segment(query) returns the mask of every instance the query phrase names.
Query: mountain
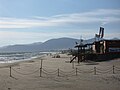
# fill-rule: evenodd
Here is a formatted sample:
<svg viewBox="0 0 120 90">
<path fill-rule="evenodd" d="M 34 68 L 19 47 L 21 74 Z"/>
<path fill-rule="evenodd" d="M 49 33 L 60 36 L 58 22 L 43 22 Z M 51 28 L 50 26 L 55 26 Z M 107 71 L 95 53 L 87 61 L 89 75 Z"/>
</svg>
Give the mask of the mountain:
<svg viewBox="0 0 120 90">
<path fill-rule="evenodd" d="M 75 44 L 75 42 L 76 42 L 80 41 L 78 39 L 68 38 L 59 38 L 57 39 L 51 39 L 43 43 L 39 42 L 31 44 L 21 45 L 11 45 L 3 47 L 0 48 L 0 52 L 29 52 L 42 51 L 57 50 L 66 49 L 73 48 Z"/>
<path fill-rule="evenodd" d="M 80 40 L 79 39 L 67 38 L 60 38 L 56 39 L 51 39 L 47 41 L 42 43 L 43 42 L 38 42 L 30 44 L 20 45 L 11 45 L 3 47 L 0 48 L 0 52 L 29 52 L 44 51 L 59 50 L 67 49 L 72 48 L 74 48 L 75 44 L 75 42 L 80 43 Z M 84 40 L 83 42 L 84 44 L 89 43 L 93 43 L 95 40 L 95 38 L 91 38 L 93 39 Z"/>
<path fill-rule="evenodd" d="M 120 39 L 115 37 L 115 38 L 110 39 L 112 40 L 120 40 Z"/>
<path fill-rule="evenodd" d="M 30 44 L 18 45 L 11 45 L 5 46 L 0 48 L 0 52 L 32 52 L 37 50 L 38 48 L 42 43 L 43 42 L 39 42 Z"/>
<path fill-rule="evenodd" d="M 40 45 L 41 49 L 48 50 L 57 50 L 64 49 L 73 48 L 75 44 L 76 41 L 80 41 L 78 39 L 68 38 L 61 38 L 57 39 L 52 39 L 47 41 Z"/>
</svg>

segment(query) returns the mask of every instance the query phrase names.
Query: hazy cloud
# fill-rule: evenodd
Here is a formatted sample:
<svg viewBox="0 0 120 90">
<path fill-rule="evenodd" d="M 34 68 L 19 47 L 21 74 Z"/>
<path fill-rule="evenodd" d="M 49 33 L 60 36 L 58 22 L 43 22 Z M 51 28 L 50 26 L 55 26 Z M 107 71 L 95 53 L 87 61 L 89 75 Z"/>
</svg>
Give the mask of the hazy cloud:
<svg viewBox="0 0 120 90">
<path fill-rule="evenodd" d="M 45 41 L 53 38 L 68 37 L 80 39 L 81 35 L 83 39 L 88 39 L 88 37 L 91 38 L 93 38 L 95 33 L 96 32 L 90 32 L 92 33 L 86 32 L 82 32 L 81 34 L 81 31 L 75 32 L 53 32 L 55 33 L 51 32 L 46 33 L 44 32 L 45 33 L 39 32 L 40 33 L 36 32 L 37 33 L 33 32 L 25 32 L 9 31 L 0 31 L 0 43 L 1 43 L 0 47 L 3 46 L 13 44 L 24 44 L 42 41 Z M 120 33 L 114 32 L 115 33 L 110 34 L 112 33 L 107 33 L 107 35 L 105 35 L 105 37 L 110 38 L 115 36 L 118 37 L 120 36 Z M 83 31 L 87 31 L 89 30 L 85 30 Z"/>
<path fill-rule="evenodd" d="M 15 18 L 5 17 L 0 17 L 0 28 L 27 28 L 42 27 L 57 26 L 64 25 L 68 25 L 72 23 L 72 24 L 76 23 L 80 23 L 84 24 L 89 23 L 94 23 L 92 24 L 99 22 L 97 23 L 101 23 L 103 25 L 109 23 L 120 22 L 120 9 L 99 9 L 97 10 L 88 12 L 80 13 L 65 14 L 52 16 L 50 17 L 42 17 L 36 16 L 32 18 L 21 18 L 23 19 L 19 18 Z"/>
<path fill-rule="evenodd" d="M 83 32 L 82 34 L 80 31 L 76 32 L 47 32 L 49 33 L 43 32 L 24 32 L 10 31 L 0 31 L 0 41 L 1 45 L 0 46 L 3 46 L 13 44 L 17 44 L 30 43 L 42 41 L 44 41 L 55 38 L 65 37 L 78 38 L 79 40 L 80 36 L 81 35 L 86 36 L 82 38 L 85 38 L 91 36 L 92 33 L 87 32 L 85 33 Z"/>
</svg>

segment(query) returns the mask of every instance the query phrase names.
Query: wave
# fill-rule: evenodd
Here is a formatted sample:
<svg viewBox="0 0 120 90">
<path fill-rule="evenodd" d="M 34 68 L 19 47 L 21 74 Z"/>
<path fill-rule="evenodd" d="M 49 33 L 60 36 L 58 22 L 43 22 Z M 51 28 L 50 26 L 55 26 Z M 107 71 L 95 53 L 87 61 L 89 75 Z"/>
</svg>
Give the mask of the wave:
<svg viewBox="0 0 120 90">
<path fill-rule="evenodd" d="M 21 61 L 30 60 L 34 58 L 40 57 L 44 54 L 46 53 L 38 52 L 21 52 L 23 53 L 18 52 L 16 53 L 0 53 L 0 63 L 11 63 Z"/>
</svg>

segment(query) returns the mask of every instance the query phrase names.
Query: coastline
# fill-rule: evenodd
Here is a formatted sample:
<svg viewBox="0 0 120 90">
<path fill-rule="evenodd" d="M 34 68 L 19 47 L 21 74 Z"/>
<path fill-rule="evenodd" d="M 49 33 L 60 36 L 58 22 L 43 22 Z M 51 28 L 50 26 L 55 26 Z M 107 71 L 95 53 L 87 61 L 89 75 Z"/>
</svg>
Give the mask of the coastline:
<svg viewBox="0 0 120 90">
<path fill-rule="evenodd" d="M 11 65 L 11 67 L 15 66 L 19 66 L 18 65 L 23 63 L 32 62 L 38 59 L 42 59 L 45 55 L 42 55 L 38 57 L 32 57 L 28 59 L 19 60 L 9 61 L 11 62 L 0 63 L 0 68 L 9 68 Z"/>
<path fill-rule="evenodd" d="M 72 63 L 68 63 L 70 60 L 70 56 L 64 54 L 60 54 L 61 57 L 59 58 L 52 58 L 52 56 L 46 55 L 44 57 L 40 58 L 36 58 L 29 61 L 25 61 L 9 64 L 8 64 L 5 66 L 1 64 L 0 65 L 0 89 L 3 90 L 8 90 L 9 87 L 12 90 L 119 90 L 120 88 L 119 83 L 120 85 L 120 72 L 113 74 L 111 73 L 113 72 L 102 74 L 98 74 L 98 72 L 95 76 L 93 71 L 93 73 L 78 73 L 78 75 L 68 76 L 67 75 L 63 76 L 62 75 L 62 70 L 63 71 L 65 75 L 66 73 L 76 69 L 77 68 L 83 70 L 89 70 L 94 68 L 95 67 L 99 68 L 100 69 L 107 69 L 113 66 L 113 65 L 118 66 L 120 65 L 120 59 L 116 60 L 107 61 L 103 62 L 81 62 L 80 64 L 76 63 L 74 63 L 74 68 L 73 70 Z M 43 64 L 42 68 L 48 71 L 49 73 L 47 76 L 44 72 L 40 78 L 39 73 L 40 75 L 39 69 L 41 66 L 41 59 L 43 60 Z M 58 69 L 61 70 L 60 72 L 60 76 L 57 75 L 57 72 L 56 72 L 55 76 L 50 73 Z M 12 70 L 12 77 L 9 76 L 10 72 L 9 71 L 9 66 L 12 66 L 13 69 L 17 71 L 18 72 L 16 72 Z M 19 72 L 21 73 L 16 73 Z M 73 74 L 75 74 L 74 72 Z M 33 72 L 35 73 L 32 73 Z"/>
</svg>

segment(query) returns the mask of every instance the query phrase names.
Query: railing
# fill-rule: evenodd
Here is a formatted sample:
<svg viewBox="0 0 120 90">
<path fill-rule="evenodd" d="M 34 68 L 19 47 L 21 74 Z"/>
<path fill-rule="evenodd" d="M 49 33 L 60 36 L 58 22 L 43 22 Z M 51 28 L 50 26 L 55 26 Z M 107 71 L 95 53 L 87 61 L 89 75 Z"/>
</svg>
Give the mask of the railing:
<svg viewBox="0 0 120 90">
<path fill-rule="evenodd" d="M 33 72 L 26 73 L 20 72 L 20 71 L 15 69 L 15 68 L 10 66 L 10 77 L 12 77 L 12 73 L 14 73 L 14 72 L 21 75 L 29 75 L 36 74 L 38 72 L 40 77 L 42 77 L 44 75 L 50 76 L 48 75 L 53 76 L 63 77 L 66 76 L 68 77 L 73 76 L 77 76 L 81 74 L 91 74 L 95 75 L 104 74 L 119 74 L 120 70 L 120 67 L 114 66 L 113 64 L 113 66 L 106 69 L 101 69 L 97 67 L 95 67 L 92 69 L 82 69 L 76 68 L 70 71 L 66 71 L 59 69 L 59 68 L 55 70 L 50 70 L 49 68 L 49 70 L 44 68 L 40 68 L 32 71 Z"/>
</svg>

